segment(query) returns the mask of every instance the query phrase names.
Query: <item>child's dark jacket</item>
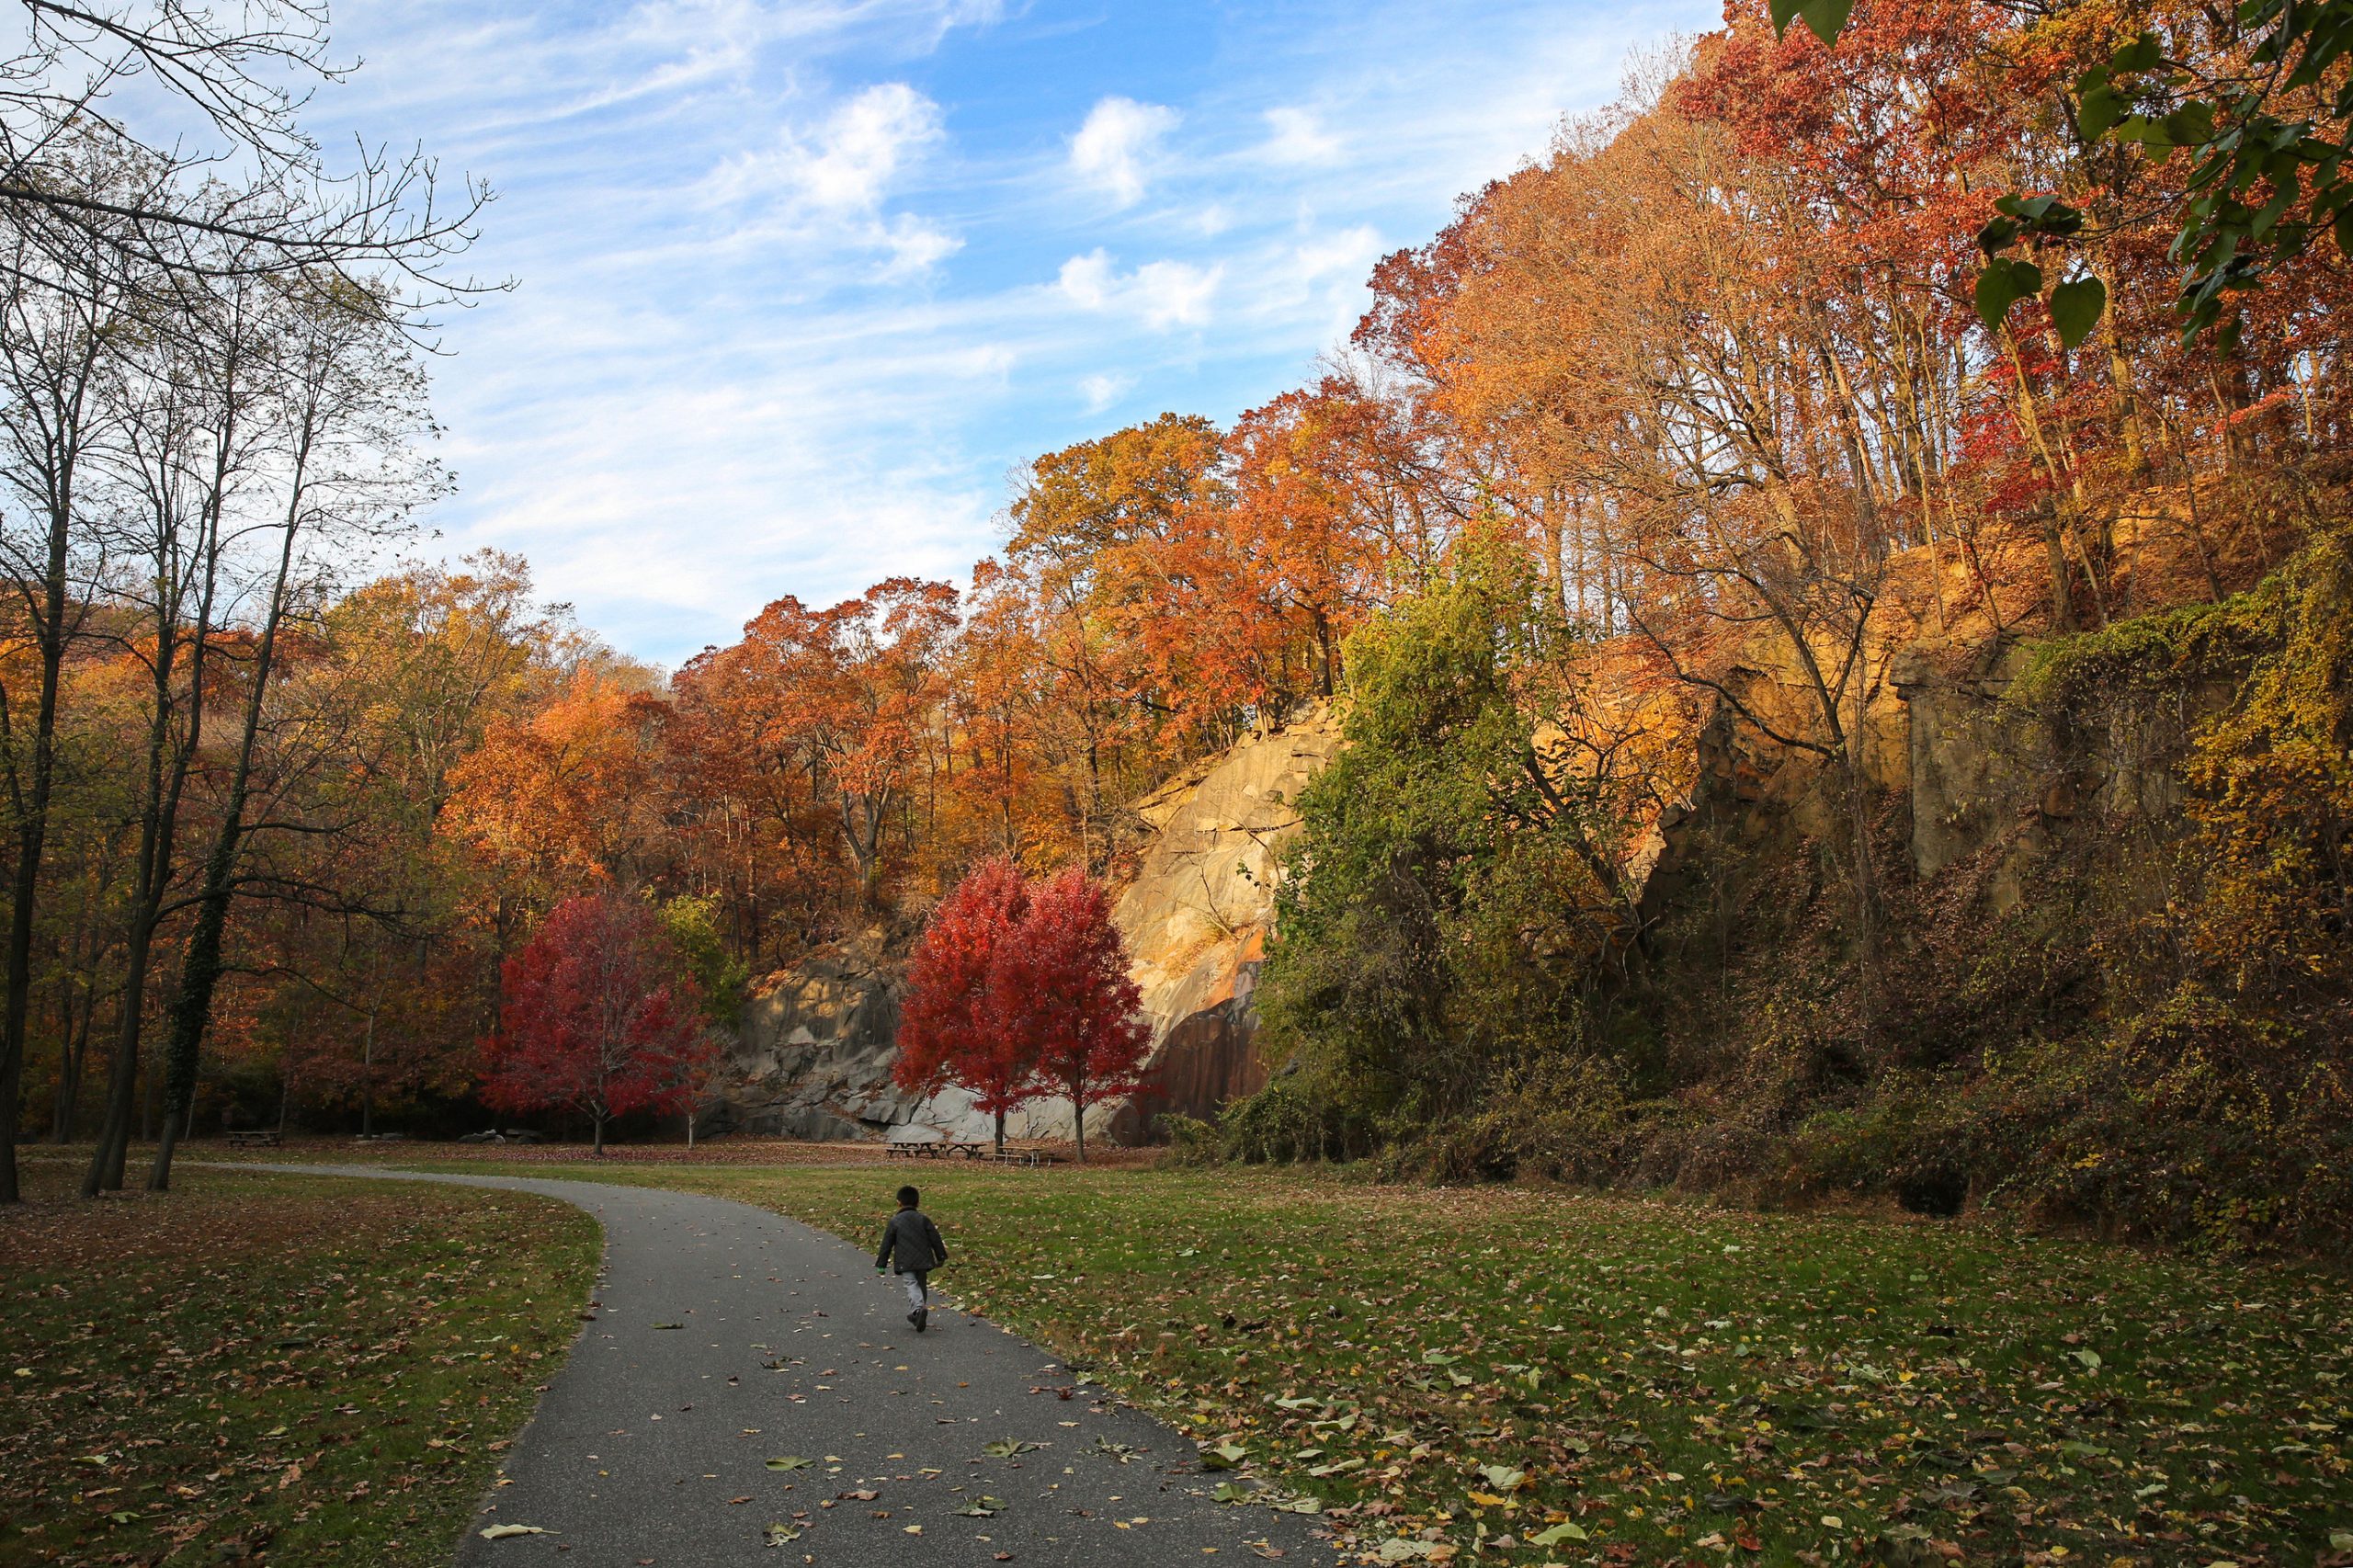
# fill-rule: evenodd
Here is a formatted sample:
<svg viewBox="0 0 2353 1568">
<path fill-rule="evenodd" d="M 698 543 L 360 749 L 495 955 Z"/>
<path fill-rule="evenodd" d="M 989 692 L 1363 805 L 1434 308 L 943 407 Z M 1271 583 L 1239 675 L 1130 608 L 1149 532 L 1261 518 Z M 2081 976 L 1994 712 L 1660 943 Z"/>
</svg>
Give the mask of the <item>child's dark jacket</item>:
<svg viewBox="0 0 2353 1568">
<path fill-rule="evenodd" d="M 895 1274 L 926 1273 L 944 1263 L 949 1256 L 940 1233 L 934 1222 L 917 1209 L 901 1209 L 887 1222 L 876 1261 L 878 1267 L 891 1267 Z"/>
</svg>

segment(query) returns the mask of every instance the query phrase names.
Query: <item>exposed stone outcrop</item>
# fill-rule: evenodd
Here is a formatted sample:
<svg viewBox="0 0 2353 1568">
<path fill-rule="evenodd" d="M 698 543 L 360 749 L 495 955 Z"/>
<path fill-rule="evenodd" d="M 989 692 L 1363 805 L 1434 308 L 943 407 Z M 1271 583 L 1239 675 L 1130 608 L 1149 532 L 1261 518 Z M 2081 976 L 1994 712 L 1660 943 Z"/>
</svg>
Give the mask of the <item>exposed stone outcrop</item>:
<svg viewBox="0 0 2353 1568">
<path fill-rule="evenodd" d="M 1296 795 L 1337 749 L 1337 724 L 1317 713 L 1208 758 L 1163 785 L 1132 808 L 1146 832 L 1134 877 L 1114 907 L 1153 1028 L 1153 1092 L 1137 1102 L 1099 1106 L 1089 1113 L 1088 1134 L 1130 1142 L 1149 1136 L 1154 1119 L 1171 1111 L 1201 1116 L 1264 1082 L 1252 1040 L 1256 1017 L 1250 1002 L 1272 913 L 1281 844 L 1297 826 Z M 822 949 L 767 981 L 746 1007 L 715 1125 L 756 1134 L 813 1139 L 987 1135 L 993 1125 L 960 1090 L 927 1097 L 907 1095 L 890 1080 L 905 954 L 879 928 Z M 1071 1131 L 1068 1106 L 1040 1100 L 1011 1119 L 1014 1136 L 1062 1137 Z"/>
<path fill-rule="evenodd" d="M 2051 714 L 2005 700 L 2032 659 L 2032 643 L 2009 636 L 1973 639 L 1920 634 L 1891 642 L 1873 638 L 1863 662 L 1873 676 L 1847 722 L 1863 735 L 1863 773 L 1870 789 L 1905 802 L 1912 870 L 1923 880 L 1991 847 L 1995 855 L 1984 892 L 1995 914 L 2009 909 L 2065 823 L 2078 818 L 2170 820 L 2180 807 L 2177 763 L 2191 724 L 2228 699 L 2226 688 L 2109 705 L 2095 714 Z M 1695 883 L 1722 874 L 1738 854 L 1806 838 L 1833 841 L 1845 833 L 1829 758 L 1772 739 L 1741 711 L 1788 735 L 1822 734 L 1818 700 L 1773 632 L 1752 637 L 1723 679 L 1735 699 L 1718 700 L 1696 736 L 1694 780 L 1688 797 L 1665 808 L 1636 865 L 1646 918 L 1654 918 Z"/>
<path fill-rule="evenodd" d="M 1251 1000 L 1273 911 L 1281 845 L 1299 826 L 1298 792 L 1331 758 L 1340 744 L 1337 722 L 1319 712 L 1266 735 L 1249 739 L 1139 802 L 1138 812 L 1156 830 L 1115 911 L 1154 1031 L 1154 1092 L 1136 1105 L 1106 1108 L 1105 1124 L 1116 1136 L 1137 1137 L 1162 1113 L 1207 1116 L 1223 1102 L 1260 1087 L 1265 1074 L 1254 1044 L 1256 1016 Z"/>
</svg>

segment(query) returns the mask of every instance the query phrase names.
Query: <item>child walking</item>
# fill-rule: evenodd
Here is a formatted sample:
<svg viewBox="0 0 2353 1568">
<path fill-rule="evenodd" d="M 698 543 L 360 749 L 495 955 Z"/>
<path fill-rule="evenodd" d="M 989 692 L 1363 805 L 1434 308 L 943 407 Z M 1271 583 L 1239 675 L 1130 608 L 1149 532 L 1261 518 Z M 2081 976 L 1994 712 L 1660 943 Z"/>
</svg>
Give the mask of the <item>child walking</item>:
<svg viewBox="0 0 2353 1568">
<path fill-rule="evenodd" d="M 906 1186 L 897 1189 L 898 1210 L 887 1221 L 876 1263 L 878 1273 L 891 1267 L 903 1278 L 911 1307 L 906 1318 L 918 1334 L 926 1331 L 927 1321 L 927 1273 L 947 1261 L 948 1254 L 937 1225 L 918 1209 L 920 1195 L 914 1186 Z"/>
</svg>

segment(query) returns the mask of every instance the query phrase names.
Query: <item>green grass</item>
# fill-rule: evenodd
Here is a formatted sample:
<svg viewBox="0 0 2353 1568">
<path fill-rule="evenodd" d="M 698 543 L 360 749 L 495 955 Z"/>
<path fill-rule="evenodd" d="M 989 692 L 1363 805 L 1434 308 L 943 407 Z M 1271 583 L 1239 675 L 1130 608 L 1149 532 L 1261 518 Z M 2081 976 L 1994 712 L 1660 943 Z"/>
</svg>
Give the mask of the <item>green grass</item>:
<svg viewBox="0 0 2353 1568">
<path fill-rule="evenodd" d="M 1245 1450 L 1245 1474 L 1320 1497 L 1358 1549 L 1509 1562 L 2353 1563 L 2353 1299 L 2341 1274 L 2194 1262 L 1956 1225 L 1751 1214 L 1546 1191 L 1385 1189 L 1332 1176 L 1260 1172 L 992 1172 L 947 1167 L 916 1175 L 957 1257 L 941 1278 L 973 1308 L 1045 1343 L 1199 1437 Z M 533 1172 L 664 1185 L 740 1198 L 867 1242 L 904 1170 L 560 1169 Z"/>
<path fill-rule="evenodd" d="M 572 1340 L 601 1251 L 595 1221 L 568 1206 L 522 1195 L 305 1176 L 182 1170 L 177 1192 L 84 1204 L 68 1197 L 79 1165 L 34 1160 L 26 1166 L 33 1201 L 0 1218 L 0 1563 L 210 1563 L 248 1559 L 314 1568 L 444 1564 L 507 1444 Z"/>
</svg>

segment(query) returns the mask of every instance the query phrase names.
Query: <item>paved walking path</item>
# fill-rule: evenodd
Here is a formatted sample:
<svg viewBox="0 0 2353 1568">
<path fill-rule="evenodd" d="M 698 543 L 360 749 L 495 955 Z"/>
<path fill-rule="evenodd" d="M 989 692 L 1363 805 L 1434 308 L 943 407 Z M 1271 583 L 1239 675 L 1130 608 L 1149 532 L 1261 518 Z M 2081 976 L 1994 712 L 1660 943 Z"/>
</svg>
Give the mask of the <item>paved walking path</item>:
<svg viewBox="0 0 2353 1568">
<path fill-rule="evenodd" d="M 872 1253 L 751 1205 L 656 1188 L 536 1178 L 426 1175 L 325 1165 L 285 1167 L 331 1175 L 438 1181 L 542 1194 L 578 1205 L 603 1223 L 608 1253 L 597 1306 L 457 1551 L 461 1568 L 529 1563 L 580 1568 L 716 1568 L 813 1563 L 830 1568 L 956 1568 L 1006 1562 L 1039 1568 L 1141 1568 L 1282 1559 L 1322 1566 L 1336 1561 L 1309 1517 L 1215 1502 L 1189 1439 L 1081 1384 L 1048 1353 L 991 1324 L 936 1307 L 925 1335 L 909 1329 L 902 1287 L 872 1270 Z M 479 1531 L 504 1523 L 555 1531 L 486 1541 Z M 770 1525 L 795 1533 L 770 1548 Z M 768 1461 L 790 1458 L 807 1465 L 773 1471 Z"/>
</svg>

